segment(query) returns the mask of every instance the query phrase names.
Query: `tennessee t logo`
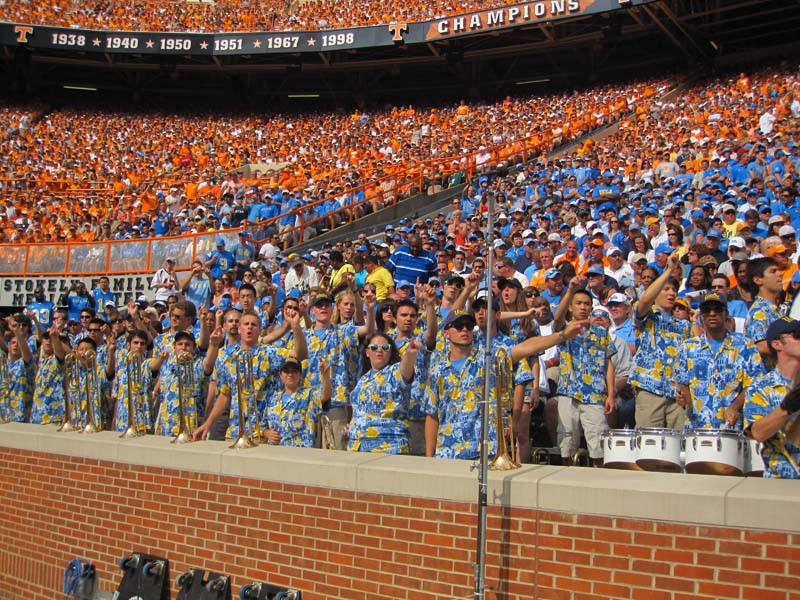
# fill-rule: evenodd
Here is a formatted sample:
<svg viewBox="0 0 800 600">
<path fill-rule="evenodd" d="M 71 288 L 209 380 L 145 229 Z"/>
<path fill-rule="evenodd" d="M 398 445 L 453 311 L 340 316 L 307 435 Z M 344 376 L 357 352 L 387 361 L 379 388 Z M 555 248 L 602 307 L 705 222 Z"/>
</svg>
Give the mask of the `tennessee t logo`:
<svg viewBox="0 0 800 600">
<path fill-rule="evenodd" d="M 28 43 L 28 35 L 31 35 L 33 32 L 33 28 L 28 26 L 22 26 L 18 25 L 14 27 L 14 31 L 17 35 L 16 41 L 20 43 Z"/>
<path fill-rule="evenodd" d="M 401 34 L 408 32 L 408 25 L 405 23 L 393 23 L 388 26 L 390 32 L 393 35 L 392 40 L 396 42 L 403 42 L 403 35 Z"/>
</svg>

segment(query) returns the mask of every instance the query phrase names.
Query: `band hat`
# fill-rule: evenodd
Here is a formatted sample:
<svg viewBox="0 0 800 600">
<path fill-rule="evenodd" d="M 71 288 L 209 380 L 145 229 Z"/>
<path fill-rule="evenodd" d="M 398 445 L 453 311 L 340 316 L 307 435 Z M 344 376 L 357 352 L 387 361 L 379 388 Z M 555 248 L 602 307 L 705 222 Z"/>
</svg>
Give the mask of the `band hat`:
<svg viewBox="0 0 800 600">
<path fill-rule="evenodd" d="M 770 343 L 782 335 L 792 333 L 800 329 L 800 321 L 792 319 L 788 317 L 782 317 L 771 324 L 767 330 L 766 337 L 767 342 Z"/>
<path fill-rule="evenodd" d="M 452 326 L 458 321 L 462 320 L 471 322 L 473 327 L 477 324 L 475 317 L 469 312 L 461 310 L 451 310 L 443 322 L 442 329 L 446 330 Z"/>
</svg>

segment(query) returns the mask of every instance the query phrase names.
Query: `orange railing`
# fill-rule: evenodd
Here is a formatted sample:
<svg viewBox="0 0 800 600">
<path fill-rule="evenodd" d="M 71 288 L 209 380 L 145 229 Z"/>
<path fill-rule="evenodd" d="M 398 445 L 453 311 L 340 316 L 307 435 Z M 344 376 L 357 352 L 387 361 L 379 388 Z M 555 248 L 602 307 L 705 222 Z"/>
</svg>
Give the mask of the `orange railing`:
<svg viewBox="0 0 800 600">
<path fill-rule="evenodd" d="M 134 274 L 152 272 L 163 266 L 167 257 L 175 259 L 178 270 L 187 270 L 195 258 L 204 259 L 207 252 L 216 248 L 216 236 L 225 236 L 227 248 L 234 247 L 239 229 L 191 234 L 181 236 L 96 242 L 47 243 L 23 245 L 0 244 L 0 276 L 88 276 L 106 274 Z"/>
<path fill-rule="evenodd" d="M 216 235 L 225 235 L 229 248 L 235 244 L 239 229 L 189 234 L 181 236 L 95 242 L 40 243 L 24 245 L 0 244 L 0 276 L 88 276 L 104 274 L 117 275 L 152 272 L 161 267 L 167 257 L 175 257 L 177 270 L 187 270 L 195 258 L 204 258 L 207 252 L 214 249 Z M 500 160 L 508 164 L 524 163 L 550 149 L 551 140 L 540 133 L 511 142 L 488 146 L 484 149 L 468 154 L 427 160 L 403 171 L 375 178 L 349 191 L 354 196 L 363 190 L 365 198 L 322 216 L 306 217 L 325 201 L 319 199 L 293 211 L 296 224 L 280 233 L 293 236 L 294 243 L 301 244 L 308 239 L 308 230 L 325 222 L 329 215 L 339 215 L 341 224 L 351 223 L 363 215 L 365 206 L 375 201 L 384 207 L 393 205 L 402 199 L 436 184 L 442 184 L 454 173 L 462 173 L 466 182 L 478 171 L 477 156 L 487 153 L 491 155 L 488 165 L 496 165 Z M 263 232 L 277 226 L 284 214 L 272 219 L 243 225 L 258 241 Z M 110 194 L 110 188 L 72 188 L 66 185 L 55 194 Z"/>
</svg>

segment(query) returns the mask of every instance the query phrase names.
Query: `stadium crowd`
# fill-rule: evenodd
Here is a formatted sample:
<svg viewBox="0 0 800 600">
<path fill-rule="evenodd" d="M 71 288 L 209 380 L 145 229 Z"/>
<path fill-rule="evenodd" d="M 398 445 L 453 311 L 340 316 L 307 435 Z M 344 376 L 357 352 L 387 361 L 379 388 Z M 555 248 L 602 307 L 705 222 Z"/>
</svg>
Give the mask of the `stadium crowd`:
<svg viewBox="0 0 800 600">
<path fill-rule="evenodd" d="M 138 0 L 128 3 L 111 0 L 86 4 L 65 0 L 55 0 L 45 4 L 24 0 L 5 4 L 0 9 L 0 20 L 17 23 L 122 31 L 173 31 L 207 33 L 261 31 L 308 31 L 424 21 L 505 5 L 519 3 L 514 0 L 440 0 L 435 3 L 415 2 L 382 2 L 378 8 L 368 3 L 343 4 L 328 0 L 311 0 L 304 2 L 287 2 L 283 0 L 251 0 L 247 2 L 224 0 L 191 2 L 176 0 Z"/>
<path fill-rule="evenodd" d="M 448 186 L 469 170 L 482 171 L 550 152 L 555 146 L 581 136 L 634 110 L 644 110 L 671 85 L 668 79 L 657 79 L 625 85 L 605 86 L 556 95 L 509 98 L 493 103 L 464 102 L 442 107 L 395 107 L 371 112 L 294 114 L 182 114 L 151 112 L 136 113 L 93 109 L 62 109 L 21 115 L 29 122 L 0 141 L 4 175 L 3 242 L 88 241 L 171 235 L 219 229 L 272 218 L 277 228 L 295 224 L 299 211 L 309 221 L 361 201 L 360 213 L 381 207 L 434 182 Z M 278 170 L 245 172 L 239 168 L 250 163 L 272 165 Z M 319 229 L 336 227 L 344 218 L 333 216 L 317 223 Z"/>
<path fill-rule="evenodd" d="M 93 413 L 109 427 L 125 430 L 129 405 L 141 414 L 134 427 L 173 436 L 179 433 L 177 391 L 187 352 L 196 385 L 184 400 L 196 438 L 264 437 L 272 443 L 307 446 L 323 443 L 341 449 L 474 459 L 478 452 L 478 401 L 486 376 L 494 395 L 503 380 L 512 399 L 511 420 L 522 460 L 530 460 L 531 413 L 541 410 L 552 442 L 568 465 L 583 436 L 594 463 L 602 465 L 601 435 L 610 427 L 741 430 L 761 442 L 766 477 L 800 478 L 800 448 L 792 430 L 800 414 L 800 322 L 788 316 L 800 281 L 797 240 L 800 151 L 800 75 L 795 64 L 699 83 L 668 97 L 652 95 L 621 121 L 619 131 L 599 142 L 591 139 L 559 159 L 538 158 L 496 170 L 490 161 L 445 212 L 388 225 L 382 235 L 326 244 L 303 255 L 291 254 L 279 230 L 254 243 L 245 231 L 230 250 L 224 237 L 181 278 L 171 256 L 152 278 L 153 304 L 145 297 L 118 308 L 106 280 L 90 291 L 78 283 L 54 306 L 38 291 L 36 301 L 8 321 L 6 417 L 44 423 L 64 418 L 59 366 L 73 346 L 83 367 L 73 373 L 77 422 Z M 492 341 L 509 359 L 497 358 L 486 374 L 482 360 L 488 307 L 498 316 Z M 128 393 L 130 372 L 140 373 L 143 393 Z M 493 232 L 487 229 L 489 198 L 496 202 Z M 92 372 L 100 392 L 79 384 Z M 489 445 L 497 447 L 497 432 L 492 425 Z M 331 429 L 317 426 L 323 414 Z M 254 394 L 241 393 L 245 381 Z"/>
</svg>

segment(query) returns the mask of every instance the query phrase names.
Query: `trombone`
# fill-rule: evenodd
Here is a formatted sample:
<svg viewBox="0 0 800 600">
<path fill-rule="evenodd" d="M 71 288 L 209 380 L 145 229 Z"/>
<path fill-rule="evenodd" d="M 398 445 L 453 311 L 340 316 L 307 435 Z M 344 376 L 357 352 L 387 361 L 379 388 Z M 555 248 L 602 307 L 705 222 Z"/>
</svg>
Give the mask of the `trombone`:
<svg viewBox="0 0 800 600">
<path fill-rule="evenodd" d="M 250 448 L 258 445 L 262 436 L 260 428 L 259 419 L 256 403 L 252 360 L 252 356 L 248 350 L 239 349 L 231 356 L 235 373 L 238 415 L 238 436 L 230 448 L 235 449 L 241 449 Z M 253 435 L 248 435 L 246 424 L 253 419 Z"/>
<path fill-rule="evenodd" d="M 87 350 L 80 361 L 82 366 L 85 371 L 84 389 L 86 401 L 86 422 L 81 432 L 88 434 L 97 433 L 100 429 L 95 412 L 95 399 L 99 400 L 100 396 L 100 392 L 97 377 L 97 371 L 95 363 L 96 353 L 94 350 Z"/>
<path fill-rule="evenodd" d="M 74 399 L 79 399 L 81 374 L 81 370 L 79 358 L 75 352 L 70 352 L 65 356 L 63 365 L 64 373 L 65 411 L 62 423 L 58 430 L 62 432 L 71 432 L 76 430 L 74 415 L 75 407 Z"/>
<path fill-rule="evenodd" d="M 330 418 L 327 414 L 322 414 L 319 419 L 321 431 L 321 448 L 328 450 L 337 450 L 332 422 Z"/>
<path fill-rule="evenodd" d="M 171 443 L 176 443 L 180 444 L 192 442 L 192 429 L 188 407 L 192 401 L 195 394 L 194 361 L 194 357 L 191 353 L 183 352 L 176 356 L 176 362 L 178 385 L 178 433 Z"/>
<path fill-rule="evenodd" d="M 506 441 L 505 415 L 510 412 L 513 401 L 513 366 L 510 354 L 506 349 L 501 347 L 495 355 L 496 412 L 496 423 L 497 451 L 495 457 L 489 465 L 489 469 L 501 471 L 516 469 L 522 466 L 517 462 L 516 441 L 510 421 L 508 429 L 510 442 Z M 511 449 L 509 455 L 509 444 Z"/>
<path fill-rule="evenodd" d="M 127 427 L 119 438 L 128 439 L 144 435 L 146 424 L 140 422 L 139 404 L 143 389 L 142 372 L 142 357 L 140 353 L 134 350 L 129 350 L 126 355 L 127 395 Z"/>
</svg>

